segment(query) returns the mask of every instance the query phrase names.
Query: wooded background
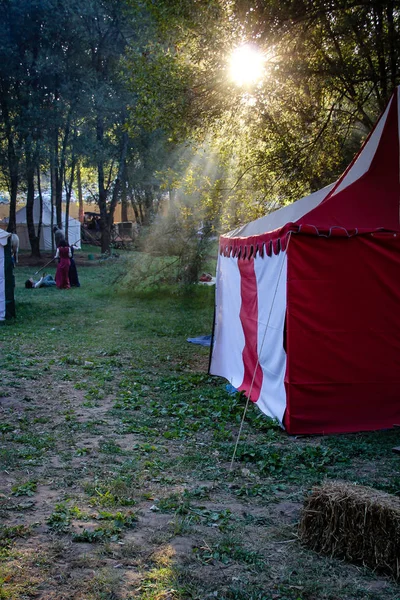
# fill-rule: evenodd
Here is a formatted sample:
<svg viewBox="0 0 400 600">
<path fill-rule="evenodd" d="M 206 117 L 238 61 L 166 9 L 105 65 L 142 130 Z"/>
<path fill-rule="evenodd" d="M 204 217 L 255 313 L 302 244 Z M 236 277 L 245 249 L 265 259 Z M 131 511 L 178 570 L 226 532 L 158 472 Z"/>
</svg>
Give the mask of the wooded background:
<svg viewBox="0 0 400 600">
<path fill-rule="evenodd" d="M 400 38 L 399 33 L 400 1 L 348 0 L 140 0 L 0 0 L 0 188 L 9 193 L 9 231 L 14 231 L 17 199 L 25 200 L 32 254 L 39 254 L 40 231 L 33 225 L 33 198 L 50 189 L 60 227 L 62 197 L 68 202 L 73 191 L 96 203 L 101 216 L 102 251 L 108 250 L 115 208 L 121 202 L 121 219 L 126 221 L 128 204 L 133 208 L 137 222 L 148 226 L 166 203 L 172 204 L 173 220 L 194 231 L 202 223 L 210 233 L 225 230 L 294 200 L 335 180 L 358 150 L 399 81 Z M 238 86 L 229 79 L 228 62 L 234 48 L 248 42 L 255 44 L 265 54 L 265 77 L 256 86 Z"/>
</svg>

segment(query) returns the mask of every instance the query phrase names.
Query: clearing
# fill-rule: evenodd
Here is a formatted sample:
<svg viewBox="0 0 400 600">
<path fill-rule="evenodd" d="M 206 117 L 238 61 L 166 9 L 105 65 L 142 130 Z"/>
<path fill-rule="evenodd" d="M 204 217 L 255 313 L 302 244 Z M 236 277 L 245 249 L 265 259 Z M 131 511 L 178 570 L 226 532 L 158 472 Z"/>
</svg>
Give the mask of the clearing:
<svg viewBox="0 0 400 600">
<path fill-rule="evenodd" d="M 361 567 L 317 555 L 298 543 L 297 526 L 304 495 L 325 478 L 353 481 L 398 494 L 400 490 L 399 457 L 391 449 L 399 443 L 399 430 L 326 437 L 289 437 L 251 405 L 232 472 L 229 467 L 244 406 L 241 395 L 229 396 L 224 379 L 207 376 L 208 349 L 187 343 L 186 338 L 211 333 L 214 289 L 206 286 L 183 291 L 165 288 L 146 292 L 121 287 L 121 274 L 130 268 L 129 255 L 102 262 L 87 259 L 77 256 L 81 288 L 61 291 L 54 289 L 25 290 L 22 283 L 40 266 L 22 258 L 16 274 L 17 320 L 0 328 L 1 385 L 0 390 L 0 599 L 109 600 L 172 600 L 216 598 L 222 600 L 399 600 L 399 588 L 392 580 Z M 54 265 L 45 270 L 54 275 Z"/>
</svg>

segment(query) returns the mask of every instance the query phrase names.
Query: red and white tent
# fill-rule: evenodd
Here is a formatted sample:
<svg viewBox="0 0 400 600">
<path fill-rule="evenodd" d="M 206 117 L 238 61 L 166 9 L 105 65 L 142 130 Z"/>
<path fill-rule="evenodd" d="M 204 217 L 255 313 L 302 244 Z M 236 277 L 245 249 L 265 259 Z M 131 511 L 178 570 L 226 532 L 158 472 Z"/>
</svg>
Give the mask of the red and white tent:
<svg viewBox="0 0 400 600">
<path fill-rule="evenodd" d="M 217 273 L 215 328 L 210 373 L 224 377 L 256 403 L 263 413 L 279 420 L 289 433 L 334 433 L 389 428 L 400 421 L 400 123 L 399 115 L 400 95 L 398 87 L 384 112 L 358 154 L 337 182 L 292 204 L 221 237 Z"/>
</svg>

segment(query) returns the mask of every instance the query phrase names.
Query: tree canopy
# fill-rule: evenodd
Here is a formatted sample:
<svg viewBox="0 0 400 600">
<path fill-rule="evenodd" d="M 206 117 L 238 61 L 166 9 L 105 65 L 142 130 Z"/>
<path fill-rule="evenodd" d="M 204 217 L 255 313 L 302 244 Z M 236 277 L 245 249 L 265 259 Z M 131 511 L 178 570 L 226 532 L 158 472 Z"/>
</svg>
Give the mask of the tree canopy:
<svg viewBox="0 0 400 600">
<path fill-rule="evenodd" d="M 155 19 L 158 44 L 149 43 L 145 53 L 130 53 L 131 83 L 138 93 L 138 101 L 132 113 L 134 122 L 149 126 L 155 122 L 179 139 L 190 134 L 199 140 L 212 137 L 229 181 L 225 184 L 232 223 L 239 218 L 258 214 L 331 182 L 337 177 L 352 157 L 386 103 L 395 85 L 399 84 L 399 2 L 345 0 L 247 1 L 211 0 L 207 2 L 171 1 L 145 2 Z M 229 79 L 228 62 L 233 49 L 246 42 L 258 47 L 265 57 L 265 76 L 257 85 L 239 86 Z M 159 80 L 161 87 L 152 87 L 151 82 Z M 146 93 L 140 94 L 145 81 Z"/>
<path fill-rule="evenodd" d="M 75 0 L 0 0 L 0 179 L 8 188 L 11 198 L 9 229 L 14 230 L 17 192 L 26 192 L 32 249 L 37 252 L 39 233 L 32 224 L 33 197 L 41 190 L 41 178 L 50 181 L 57 223 L 61 225 L 61 198 L 74 187 L 76 173 L 89 173 L 97 188 L 92 192 L 101 213 L 103 251 L 108 248 L 116 203 L 132 201 L 137 219 L 149 223 L 158 207 L 162 190 L 169 191 L 193 220 L 212 222 L 214 227 L 226 228 L 280 206 L 335 180 L 360 146 L 399 80 L 400 39 L 399 30 L 400 8 L 398 0 L 199 0 L 91 0 L 83 4 Z M 257 81 L 239 84 L 230 77 L 229 62 L 233 51 L 247 43 L 263 56 L 263 77 Z"/>
</svg>

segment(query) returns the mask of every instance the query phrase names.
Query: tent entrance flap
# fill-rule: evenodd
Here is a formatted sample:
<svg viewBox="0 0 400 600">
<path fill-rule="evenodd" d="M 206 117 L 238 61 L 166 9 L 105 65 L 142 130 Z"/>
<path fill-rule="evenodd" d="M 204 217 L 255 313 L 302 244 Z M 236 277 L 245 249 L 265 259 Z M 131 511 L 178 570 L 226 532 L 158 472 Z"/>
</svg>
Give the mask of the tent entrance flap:
<svg viewBox="0 0 400 600">
<path fill-rule="evenodd" d="M 283 345 L 286 305 L 286 252 L 263 258 L 259 256 L 249 259 L 220 256 L 218 260 L 216 301 L 215 332 L 212 353 L 210 373 L 224 377 L 235 387 L 249 396 L 265 414 L 282 422 L 286 403 L 284 380 L 286 365 L 286 354 Z"/>
</svg>

